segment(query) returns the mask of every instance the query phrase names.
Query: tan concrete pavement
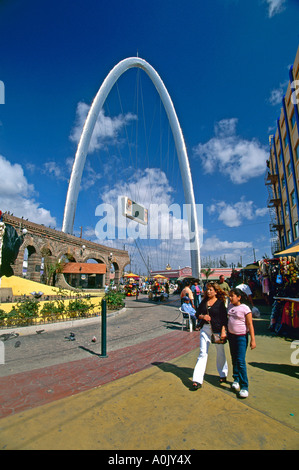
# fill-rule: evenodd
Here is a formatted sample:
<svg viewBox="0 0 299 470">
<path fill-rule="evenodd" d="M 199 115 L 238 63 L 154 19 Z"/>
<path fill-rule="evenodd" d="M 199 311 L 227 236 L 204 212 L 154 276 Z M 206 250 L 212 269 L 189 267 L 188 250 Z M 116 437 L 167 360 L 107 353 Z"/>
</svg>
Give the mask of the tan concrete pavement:
<svg viewBox="0 0 299 470">
<path fill-rule="evenodd" d="M 7 417 L 0 420 L 0 449 L 97 449 L 113 451 L 120 450 L 163 450 L 167 451 L 188 450 L 236 450 L 251 449 L 268 450 L 299 449 L 299 441 L 298 365 L 292 364 L 291 355 L 294 351 L 291 341 L 287 341 L 282 338 L 269 336 L 266 331 L 268 320 L 255 320 L 257 349 L 247 351 L 247 358 L 250 396 L 242 401 L 230 390 L 231 376 L 231 366 L 228 345 L 226 350 L 229 367 L 228 383 L 220 386 L 217 377 L 215 348 L 211 346 L 203 389 L 194 392 L 190 390 L 193 369 L 197 358 L 198 348 L 167 362 L 161 361 L 144 370 L 85 392 Z"/>
</svg>

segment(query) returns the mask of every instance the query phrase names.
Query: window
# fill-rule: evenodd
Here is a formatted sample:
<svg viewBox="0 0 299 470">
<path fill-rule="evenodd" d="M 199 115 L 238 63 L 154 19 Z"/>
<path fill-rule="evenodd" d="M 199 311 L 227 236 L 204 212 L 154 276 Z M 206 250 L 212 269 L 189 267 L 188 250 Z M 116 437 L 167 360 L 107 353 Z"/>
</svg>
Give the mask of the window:
<svg viewBox="0 0 299 470">
<path fill-rule="evenodd" d="M 295 122 L 295 113 L 294 111 L 291 117 L 291 122 L 292 130 L 294 128 L 296 120 Z"/>
<path fill-rule="evenodd" d="M 290 215 L 289 214 L 288 206 L 287 201 L 284 205 L 284 211 L 286 216 Z"/>
<path fill-rule="evenodd" d="M 288 144 L 287 135 L 285 135 L 284 140 L 284 147 L 286 148 Z"/>
<path fill-rule="evenodd" d="M 292 172 L 291 169 L 291 163 L 289 162 L 287 166 L 287 172 L 288 176 L 290 176 Z"/>
<path fill-rule="evenodd" d="M 288 230 L 287 233 L 287 242 L 289 245 L 292 241 L 292 237 L 291 230 Z"/>
<path fill-rule="evenodd" d="M 298 221 L 294 223 L 294 233 L 296 240 L 299 236 L 299 226 Z"/>
<path fill-rule="evenodd" d="M 299 160 L 299 144 L 298 144 L 295 149 L 296 160 Z"/>
<path fill-rule="evenodd" d="M 281 180 L 282 184 L 282 188 L 285 188 L 285 177 L 283 176 Z"/>
<path fill-rule="evenodd" d="M 294 189 L 291 194 L 291 205 L 294 206 L 295 204 L 295 194 Z"/>
</svg>

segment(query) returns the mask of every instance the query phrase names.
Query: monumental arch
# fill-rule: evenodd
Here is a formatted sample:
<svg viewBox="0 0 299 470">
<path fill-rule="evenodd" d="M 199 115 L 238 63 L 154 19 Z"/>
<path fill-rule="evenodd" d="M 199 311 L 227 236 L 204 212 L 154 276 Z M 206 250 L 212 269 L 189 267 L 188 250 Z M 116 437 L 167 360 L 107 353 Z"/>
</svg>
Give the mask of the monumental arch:
<svg viewBox="0 0 299 470">
<path fill-rule="evenodd" d="M 58 230 L 34 223 L 24 219 L 16 217 L 7 213 L 3 213 L 3 223 L 9 224 L 15 228 L 20 236 L 25 229 L 26 233 L 23 243 L 20 248 L 16 261 L 12 267 L 14 275 L 22 277 L 23 273 L 24 251 L 27 247 L 28 253 L 27 278 L 40 283 L 41 277 L 41 268 L 43 260 L 43 253 L 47 252 L 48 259 L 54 264 L 62 258 L 66 257 L 71 261 L 67 264 L 69 268 L 73 266 L 72 272 L 82 272 L 84 275 L 84 264 L 91 259 L 95 260 L 97 264 L 88 263 L 88 272 L 93 271 L 91 266 L 95 266 L 94 272 L 102 272 L 101 282 L 103 288 L 105 284 L 110 282 L 110 269 L 112 264 L 115 272 L 115 283 L 118 285 L 121 276 L 126 265 L 130 264 L 130 259 L 127 251 L 111 248 L 62 232 Z M 59 276 L 57 285 L 66 288 L 70 288 L 70 285 L 66 283 L 64 276 Z"/>
<path fill-rule="evenodd" d="M 132 68 L 140 68 L 145 71 L 155 86 L 163 104 L 167 115 L 172 132 L 177 152 L 184 190 L 185 202 L 190 208 L 188 216 L 188 221 L 190 240 L 192 240 L 191 259 L 192 272 L 194 277 L 199 277 L 200 273 L 200 249 L 198 225 L 195 201 L 191 174 L 187 152 L 181 128 L 170 96 L 162 80 L 154 68 L 144 60 L 138 57 L 132 57 L 123 60 L 116 65 L 110 72 L 105 79 L 98 92 L 92 104 L 85 122 L 78 146 L 72 171 L 66 200 L 62 232 L 72 233 L 73 229 L 76 208 L 82 175 L 85 163 L 89 145 L 98 116 L 113 86 L 124 72 Z"/>
</svg>

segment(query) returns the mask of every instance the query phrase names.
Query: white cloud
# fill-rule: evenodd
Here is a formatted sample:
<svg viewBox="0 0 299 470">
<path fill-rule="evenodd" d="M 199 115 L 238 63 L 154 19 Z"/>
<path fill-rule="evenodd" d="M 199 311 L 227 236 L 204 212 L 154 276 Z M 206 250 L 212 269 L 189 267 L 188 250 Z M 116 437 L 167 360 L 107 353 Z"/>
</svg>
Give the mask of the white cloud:
<svg viewBox="0 0 299 470">
<path fill-rule="evenodd" d="M 273 16 L 282 12 L 285 8 L 285 6 L 286 0 L 264 0 L 268 5 L 268 14 L 269 18 L 273 17 Z"/>
<path fill-rule="evenodd" d="M 262 146 L 258 141 L 254 139 L 250 141 L 242 138 L 236 134 L 236 127 L 238 120 L 235 118 L 222 120 L 215 125 L 215 136 L 204 144 L 198 144 L 194 149 L 194 156 L 200 158 L 205 172 L 211 174 L 218 171 L 228 176 L 234 184 L 241 184 L 246 182 L 250 179 L 264 174 L 266 161 L 268 157 L 267 148 Z"/>
<path fill-rule="evenodd" d="M 288 85 L 288 81 L 281 83 L 280 84 L 278 88 L 271 90 L 269 100 L 268 100 L 271 105 L 273 106 L 277 106 L 277 105 L 281 106 L 283 96 L 286 90 Z"/>
<path fill-rule="evenodd" d="M 257 208 L 253 201 L 246 201 L 243 196 L 240 201 L 234 204 L 228 204 L 223 201 L 216 202 L 208 207 L 208 211 L 211 215 L 215 214 L 217 216 L 218 220 L 223 222 L 226 226 L 231 227 L 237 227 L 241 225 L 244 221 L 253 220 L 259 217 L 264 217 L 268 212 L 268 208 Z"/>
<path fill-rule="evenodd" d="M 223 254 L 227 253 L 231 253 L 232 251 L 237 252 L 237 254 L 241 253 L 244 249 L 252 248 L 252 243 L 250 242 L 238 241 L 234 241 L 230 242 L 226 240 L 222 241 L 218 238 L 215 235 L 204 240 L 202 251 L 204 253 L 210 253 L 219 252 Z"/>
<path fill-rule="evenodd" d="M 119 133 L 124 127 L 132 121 L 136 120 L 137 118 L 134 114 L 130 113 L 123 115 L 121 114 L 112 118 L 105 115 L 103 108 L 99 114 L 90 140 L 89 151 L 91 153 L 98 149 L 103 148 L 107 141 L 116 141 Z M 84 124 L 90 108 L 90 106 L 80 101 L 77 106 L 76 115 L 76 124 L 70 135 L 70 140 L 78 144 L 83 128 Z"/>
<path fill-rule="evenodd" d="M 174 201 L 174 190 L 170 184 L 165 173 L 160 168 L 147 168 L 143 170 L 135 170 L 127 180 L 121 178 L 111 187 L 104 188 L 101 195 L 103 203 L 113 206 L 114 210 L 113 218 L 117 213 L 118 196 L 127 196 L 149 209 L 149 221 L 146 227 L 128 219 L 126 224 L 129 229 L 125 240 L 114 240 L 113 246 L 123 248 L 123 243 L 134 255 L 134 264 L 138 258 L 143 270 L 145 265 L 140 253 L 141 252 L 144 260 L 150 259 L 151 269 L 164 269 L 168 261 L 173 267 L 190 265 L 190 256 L 188 238 L 188 224 L 184 217 L 184 209 Z M 168 209 L 172 204 L 176 204 L 174 212 L 155 212 L 153 205 L 161 207 L 162 203 Z M 137 241 L 130 235 L 136 230 Z M 114 222 L 118 227 L 118 217 L 116 216 Z M 99 239 L 99 243 L 109 244 L 109 240 L 103 242 Z M 99 238 L 103 233 L 96 232 Z M 117 236 L 117 230 L 114 235 Z"/>
<path fill-rule="evenodd" d="M 39 203 L 35 201 L 34 196 L 35 198 L 34 186 L 28 182 L 24 174 L 23 169 L 20 164 L 12 164 L 4 157 L 0 155 L 0 208 L 2 212 L 9 211 L 15 215 L 15 216 L 27 218 L 31 221 L 41 224 L 56 226 L 56 220 L 51 215 L 49 211 L 41 207 Z"/>
<path fill-rule="evenodd" d="M 14 197 L 21 193 L 25 196 L 27 196 L 33 192 L 33 185 L 28 184 L 23 172 L 21 165 L 17 164 L 12 165 L 10 162 L 0 155 L 0 196 L 3 197 L 3 196 Z"/>
<path fill-rule="evenodd" d="M 158 168 L 148 168 L 144 169 L 135 169 L 127 181 L 119 179 L 112 188 L 103 191 L 102 197 L 104 202 L 114 205 L 117 204 L 117 200 L 118 196 L 124 195 L 134 200 L 134 201 L 147 207 L 151 204 L 158 204 L 163 203 L 169 205 L 172 203 L 172 196 L 173 190 L 168 181 L 166 174 Z"/>
<path fill-rule="evenodd" d="M 52 161 L 44 163 L 44 169 L 41 171 L 46 174 L 53 175 L 57 181 L 58 180 L 67 181 L 68 179 L 68 174 L 65 173 L 65 167 L 61 168 L 63 167 L 58 166 L 56 162 L 54 161 Z"/>
<path fill-rule="evenodd" d="M 213 235 L 213 236 L 206 238 L 201 249 L 201 256 L 203 259 L 208 256 L 212 258 L 210 259 L 224 258 L 229 266 L 233 263 L 236 265 L 242 261 L 242 264 L 245 265 L 252 261 L 253 253 L 253 246 L 252 242 L 240 241 L 236 241 L 220 240 L 217 236 Z"/>
</svg>

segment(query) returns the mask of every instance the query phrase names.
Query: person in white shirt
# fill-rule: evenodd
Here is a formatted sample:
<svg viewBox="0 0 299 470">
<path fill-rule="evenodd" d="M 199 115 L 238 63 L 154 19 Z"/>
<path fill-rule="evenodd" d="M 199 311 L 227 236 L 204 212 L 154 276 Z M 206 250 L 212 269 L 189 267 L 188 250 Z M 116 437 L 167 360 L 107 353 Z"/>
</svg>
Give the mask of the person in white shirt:
<svg viewBox="0 0 299 470">
<path fill-rule="evenodd" d="M 235 287 L 239 289 L 246 294 L 249 300 L 251 305 L 253 305 L 252 294 L 252 292 L 250 288 L 247 284 L 243 283 Z"/>
</svg>

